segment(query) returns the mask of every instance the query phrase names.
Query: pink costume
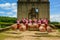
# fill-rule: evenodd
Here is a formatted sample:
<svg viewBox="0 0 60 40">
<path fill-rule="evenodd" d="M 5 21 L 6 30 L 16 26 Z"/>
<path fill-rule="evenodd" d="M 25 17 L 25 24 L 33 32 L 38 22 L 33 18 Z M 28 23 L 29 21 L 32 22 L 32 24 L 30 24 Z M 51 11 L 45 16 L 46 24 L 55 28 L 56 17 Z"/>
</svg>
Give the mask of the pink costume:
<svg viewBox="0 0 60 40">
<path fill-rule="evenodd" d="M 17 21 L 17 29 L 19 29 L 20 25 L 20 21 L 18 19 Z"/>
<path fill-rule="evenodd" d="M 30 18 L 29 23 L 32 23 L 32 20 Z"/>
<path fill-rule="evenodd" d="M 37 23 L 37 19 L 36 20 L 35 18 L 34 23 Z"/>
<path fill-rule="evenodd" d="M 26 30 L 26 26 L 23 24 L 19 24 L 21 25 L 20 30 L 23 31 L 21 30 L 25 31 Z"/>
<path fill-rule="evenodd" d="M 25 23 L 27 29 L 28 27 L 28 20 L 26 18 Z"/>
<path fill-rule="evenodd" d="M 52 28 L 49 26 L 47 26 L 47 30 L 48 32 L 52 32 Z"/>
<path fill-rule="evenodd" d="M 48 22 L 47 18 L 46 20 L 45 18 L 43 21 L 45 25 L 45 28 L 47 28 Z"/>
<path fill-rule="evenodd" d="M 41 24 L 44 24 L 44 21 L 43 23 L 44 19 L 41 19 Z"/>
<path fill-rule="evenodd" d="M 41 32 L 45 32 L 46 31 L 44 27 L 40 26 L 42 27 L 39 27 L 39 31 Z"/>
<path fill-rule="evenodd" d="M 43 20 L 44 24 L 48 24 L 48 20 L 46 19 Z"/>
<path fill-rule="evenodd" d="M 17 24 L 20 24 L 20 22 L 21 21 L 17 20 Z"/>
<path fill-rule="evenodd" d="M 26 23 L 24 24 L 28 24 L 28 20 L 25 20 Z"/>
<path fill-rule="evenodd" d="M 29 24 L 28 23 L 28 19 L 26 17 L 25 19 L 25 25 Z"/>
<path fill-rule="evenodd" d="M 35 19 L 33 23 L 34 24 L 32 25 L 37 27 L 38 23 L 37 25 L 37 19 Z"/>
<path fill-rule="evenodd" d="M 25 18 L 22 18 L 23 24 L 25 24 Z"/>
<path fill-rule="evenodd" d="M 41 20 L 38 20 L 38 22 L 39 28 L 41 24 Z"/>
<path fill-rule="evenodd" d="M 32 20 L 30 18 L 29 21 L 28 26 L 31 26 L 32 24 Z"/>
</svg>

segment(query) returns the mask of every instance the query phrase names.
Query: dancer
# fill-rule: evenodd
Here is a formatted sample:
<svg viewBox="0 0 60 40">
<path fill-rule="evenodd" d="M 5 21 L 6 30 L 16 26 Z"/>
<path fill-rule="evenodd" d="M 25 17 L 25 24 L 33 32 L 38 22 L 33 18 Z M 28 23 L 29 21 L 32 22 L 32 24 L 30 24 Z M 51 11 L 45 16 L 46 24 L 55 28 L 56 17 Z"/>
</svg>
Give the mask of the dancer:
<svg viewBox="0 0 60 40">
<path fill-rule="evenodd" d="M 48 22 L 47 18 L 44 18 L 43 22 L 45 25 L 45 30 L 47 28 Z"/>
<path fill-rule="evenodd" d="M 21 18 L 23 19 L 21 20 L 25 26 L 25 18 Z"/>
<path fill-rule="evenodd" d="M 41 19 L 42 18 L 38 19 L 38 29 L 42 23 L 41 24 Z"/>
<path fill-rule="evenodd" d="M 19 26 L 20 31 L 25 31 L 26 29 L 26 27 L 23 23 L 23 21 L 20 22 L 20 28 Z"/>
<path fill-rule="evenodd" d="M 33 27 L 38 27 L 37 20 L 35 17 L 33 20 Z"/>
<path fill-rule="evenodd" d="M 46 31 L 44 26 L 46 25 L 42 24 L 41 25 L 39 28 L 40 33 L 41 32 L 45 32 Z"/>
<path fill-rule="evenodd" d="M 12 30 L 16 30 L 17 28 L 17 24 L 13 24 L 15 25 L 11 25 Z"/>
<path fill-rule="evenodd" d="M 29 21 L 28 26 L 31 27 L 32 27 L 32 20 L 30 18 Z"/>
<path fill-rule="evenodd" d="M 17 22 L 17 29 L 19 29 L 20 25 L 20 19 L 18 19 Z"/>
<path fill-rule="evenodd" d="M 28 18 L 25 18 L 25 24 L 27 30 L 28 28 Z"/>
<path fill-rule="evenodd" d="M 48 25 L 47 26 L 47 32 L 52 32 L 52 28 Z"/>
<path fill-rule="evenodd" d="M 19 29 L 20 25 L 20 20 L 18 19 L 16 24 L 15 24 L 11 26 L 13 30 Z"/>
</svg>

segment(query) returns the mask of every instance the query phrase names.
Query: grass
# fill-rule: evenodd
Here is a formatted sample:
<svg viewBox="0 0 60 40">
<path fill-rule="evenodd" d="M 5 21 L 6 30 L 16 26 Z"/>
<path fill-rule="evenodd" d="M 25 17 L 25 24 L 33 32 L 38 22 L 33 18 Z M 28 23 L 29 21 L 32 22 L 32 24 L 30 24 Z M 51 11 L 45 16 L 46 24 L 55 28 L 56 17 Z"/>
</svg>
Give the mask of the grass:
<svg viewBox="0 0 60 40">
<path fill-rule="evenodd" d="M 0 32 L 0 40 L 5 40 L 7 38 L 18 38 L 16 37 L 6 35 L 2 32 L 1 34 Z M 19 36 L 19 38 L 20 38 L 20 37 Z"/>
<path fill-rule="evenodd" d="M 15 23 L 10 23 L 4 22 L 0 22 L 0 28 L 5 28 L 13 24 Z"/>
<path fill-rule="evenodd" d="M 0 40 L 4 40 L 7 36 L 2 34 L 1 32 L 0 34 Z"/>
<path fill-rule="evenodd" d="M 60 32 L 60 29 L 57 30 Z"/>
</svg>

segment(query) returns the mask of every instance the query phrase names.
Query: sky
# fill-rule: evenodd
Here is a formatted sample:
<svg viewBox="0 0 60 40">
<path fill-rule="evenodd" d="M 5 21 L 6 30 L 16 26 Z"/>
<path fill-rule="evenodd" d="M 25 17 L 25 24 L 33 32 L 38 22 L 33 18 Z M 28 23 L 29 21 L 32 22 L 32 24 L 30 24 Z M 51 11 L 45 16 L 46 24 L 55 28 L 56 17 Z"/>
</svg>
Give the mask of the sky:
<svg viewBox="0 0 60 40">
<path fill-rule="evenodd" d="M 0 16 L 6 16 L 13 17 L 17 17 L 17 0 L 0 0 Z M 50 2 L 50 21 L 53 21 L 60 22 L 60 0 L 49 0 Z"/>
</svg>

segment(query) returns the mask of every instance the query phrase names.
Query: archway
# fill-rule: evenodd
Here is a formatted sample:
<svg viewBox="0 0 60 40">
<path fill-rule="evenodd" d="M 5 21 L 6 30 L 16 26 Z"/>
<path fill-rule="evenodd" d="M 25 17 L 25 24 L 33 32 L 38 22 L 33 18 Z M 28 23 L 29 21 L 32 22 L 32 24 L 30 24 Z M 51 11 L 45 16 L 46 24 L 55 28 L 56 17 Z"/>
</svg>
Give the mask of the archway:
<svg viewBox="0 0 60 40">
<path fill-rule="evenodd" d="M 38 19 L 38 8 L 31 8 L 30 13 L 29 11 L 28 17 L 29 19 L 36 18 Z"/>
</svg>

